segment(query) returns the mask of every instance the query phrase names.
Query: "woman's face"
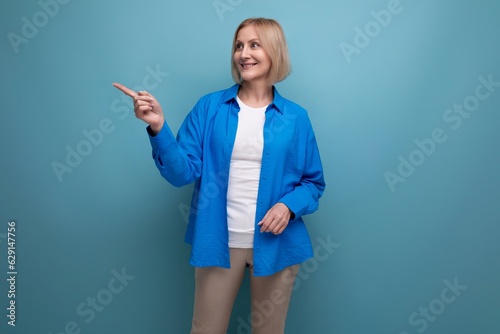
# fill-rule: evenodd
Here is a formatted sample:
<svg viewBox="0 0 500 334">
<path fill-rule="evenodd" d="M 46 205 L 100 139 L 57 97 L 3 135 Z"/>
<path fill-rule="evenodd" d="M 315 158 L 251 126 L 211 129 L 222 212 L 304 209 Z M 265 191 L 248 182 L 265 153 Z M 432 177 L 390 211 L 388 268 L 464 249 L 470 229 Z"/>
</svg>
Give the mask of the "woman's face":
<svg viewBox="0 0 500 334">
<path fill-rule="evenodd" d="M 268 79 L 271 67 L 271 59 L 264 49 L 263 49 L 257 33 L 253 25 L 250 25 L 239 30 L 237 36 L 233 58 L 233 60 L 243 80 L 248 82 L 267 81 Z"/>
</svg>

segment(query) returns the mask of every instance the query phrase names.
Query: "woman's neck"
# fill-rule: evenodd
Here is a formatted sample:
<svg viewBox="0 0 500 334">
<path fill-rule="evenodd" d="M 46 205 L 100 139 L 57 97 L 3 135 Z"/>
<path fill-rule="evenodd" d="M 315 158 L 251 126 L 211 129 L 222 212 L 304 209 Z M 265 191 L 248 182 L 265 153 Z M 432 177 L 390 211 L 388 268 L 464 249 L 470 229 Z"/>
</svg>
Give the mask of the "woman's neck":
<svg viewBox="0 0 500 334">
<path fill-rule="evenodd" d="M 260 84 L 243 81 L 238 92 L 238 97 L 247 105 L 251 107 L 263 107 L 269 105 L 273 100 L 273 86 L 266 83 Z"/>
</svg>

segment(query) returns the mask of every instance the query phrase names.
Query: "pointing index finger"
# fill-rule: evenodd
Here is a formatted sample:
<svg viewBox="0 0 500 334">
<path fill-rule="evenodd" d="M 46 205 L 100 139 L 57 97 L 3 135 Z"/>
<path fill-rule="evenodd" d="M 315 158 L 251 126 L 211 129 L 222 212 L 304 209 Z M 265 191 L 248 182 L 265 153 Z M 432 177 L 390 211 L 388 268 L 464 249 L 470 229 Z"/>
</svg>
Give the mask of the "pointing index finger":
<svg viewBox="0 0 500 334">
<path fill-rule="evenodd" d="M 123 85 L 118 83 L 113 83 L 113 86 L 120 90 L 121 91 L 125 94 L 131 97 L 133 97 L 137 95 L 137 93 L 131 89 L 130 89 Z"/>
</svg>

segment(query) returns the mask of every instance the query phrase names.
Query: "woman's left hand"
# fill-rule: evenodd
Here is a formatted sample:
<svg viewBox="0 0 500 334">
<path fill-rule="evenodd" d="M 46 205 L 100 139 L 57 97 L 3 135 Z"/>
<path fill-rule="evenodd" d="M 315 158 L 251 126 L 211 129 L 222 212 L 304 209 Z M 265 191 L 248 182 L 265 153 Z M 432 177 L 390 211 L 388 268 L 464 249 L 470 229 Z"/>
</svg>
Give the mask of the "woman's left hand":
<svg viewBox="0 0 500 334">
<path fill-rule="evenodd" d="M 291 216 L 291 212 L 289 208 L 283 203 L 279 202 L 272 207 L 268 211 L 262 220 L 257 224 L 261 227 L 260 232 L 270 232 L 276 235 L 281 234 L 287 226 Z"/>
</svg>

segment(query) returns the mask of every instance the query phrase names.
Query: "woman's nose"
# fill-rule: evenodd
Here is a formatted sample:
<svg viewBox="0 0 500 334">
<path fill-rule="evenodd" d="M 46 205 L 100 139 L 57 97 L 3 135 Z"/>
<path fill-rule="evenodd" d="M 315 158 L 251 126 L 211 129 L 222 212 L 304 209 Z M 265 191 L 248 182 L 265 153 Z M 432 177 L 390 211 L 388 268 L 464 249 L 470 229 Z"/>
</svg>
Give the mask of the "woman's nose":
<svg viewBox="0 0 500 334">
<path fill-rule="evenodd" d="M 246 59 L 250 58 L 250 53 L 248 47 L 243 47 L 241 54 L 241 57 L 245 59 Z"/>
</svg>

